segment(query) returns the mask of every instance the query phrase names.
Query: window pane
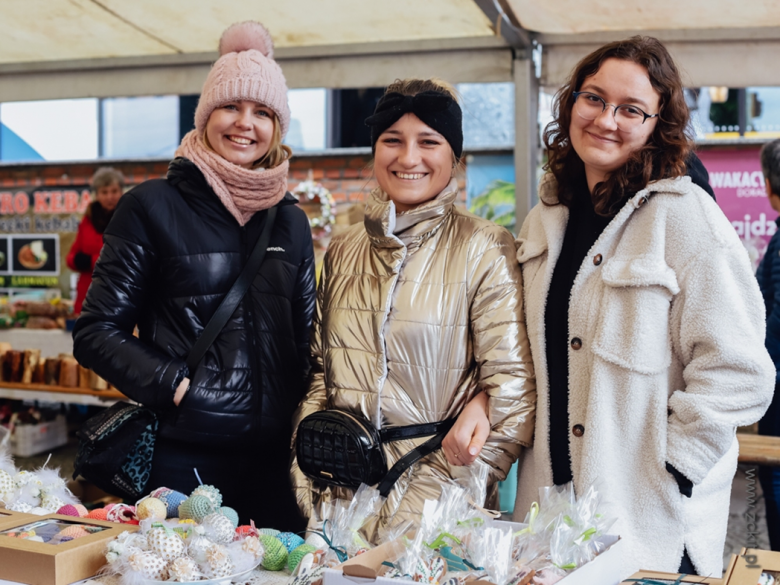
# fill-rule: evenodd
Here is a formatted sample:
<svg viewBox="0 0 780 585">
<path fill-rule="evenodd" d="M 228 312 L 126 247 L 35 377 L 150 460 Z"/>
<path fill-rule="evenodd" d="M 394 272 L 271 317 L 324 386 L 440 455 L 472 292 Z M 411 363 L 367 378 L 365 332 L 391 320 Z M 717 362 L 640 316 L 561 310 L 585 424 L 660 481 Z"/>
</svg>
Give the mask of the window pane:
<svg viewBox="0 0 780 585">
<path fill-rule="evenodd" d="M 780 133 L 780 88 L 776 87 L 756 87 L 754 88 L 748 88 L 748 98 L 747 111 L 749 123 L 753 131 L 763 133 L 769 133 L 773 137 L 777 137 Z"/>
<path fill-rule="evenodd" d="M 327 91 L 323 89 L 299 89 L 289 91 L 288 97 L 291 114 L 290 126 L 284 142 L 295 150 L 323 150 L 326 146 L 326 117 Z"/>
<path fill-rule="evenodd" d="M 46 161 L 96 159 L 98 152 L 98 118 L 97 114 L 98 100 L 97 99 L 53 100 L 4 103 L 0 105 L 0 122 Z"/>
<path fill-rule="evenodd" d="M 464 144 L 465 150 L 481 147 L 514 146 L 515 135 L 514 106 L 514 85 L 510 83 L 465 83 L 457 85 L 457 89 L 462 99 Z"/>
<path fill-rule="evenodd" d="M 179 142 L 179 96 L 156 96 L 151 97 L 113 98 L 103 100 L 103 157 L 112 158 L 129 158 L 144 157 L 171 158 Z"/>
</svg>

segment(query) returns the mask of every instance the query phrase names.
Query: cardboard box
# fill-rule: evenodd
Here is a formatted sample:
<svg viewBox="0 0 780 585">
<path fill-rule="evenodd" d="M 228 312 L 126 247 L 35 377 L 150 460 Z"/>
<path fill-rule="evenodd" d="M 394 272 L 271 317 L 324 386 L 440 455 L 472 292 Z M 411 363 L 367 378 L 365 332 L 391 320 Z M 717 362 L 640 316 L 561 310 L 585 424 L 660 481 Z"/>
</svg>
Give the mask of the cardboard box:
<svg viewBox="0 0 780 585">
<path fill-rule="evenodd" d="M 733 555 L 725 572 L 722 583 L 724 585 L 741 585 L 757 583 L 762 572 L 780 573 L 780 552 L 768 551 L 756 549 L 749 549 L 743 548 L 738 555 Z"/>
<path fill-rule="evenodd" d="M 12 511 L 0 506 L 0 530 L 6 526 L 6 525 L 11 526 L 18 522 L 31 521 L 36 519 L 39 517 L 34 515 Z"/>
<path fill-rule="evenodd" d="M 106 563 L 104 554 L 107 543 L 123 531 L 136 530 L 134 526 L 54 514 L 55 515 L 37 516 L 5 525 L 0 530 L 0 578 L 32 585 L 67 585 L 94 576 Z M 104 528 L 99 532 L 64 542 L 56 543 L 37 542 L 9 536 L 9 532 L 29 529 L 32 524 L 40 535 L 68 525 L 84 525 Z"/>
<path fill-rule="evenodd" d="M 11 454 L 17 457 L 27 457 L 46 452 L 57 447 L 67 444 L 68 440 L 66 419 L 64 415 L 59 415 L 52 421 L 34 424 L 16 425 L 10 437 L 10 448 Z"/>
<path fill-rule="evenodd" d="M 380 546 L 345 562 L 335 569 L 326 569 L 323 575 L 323 585 L 397 585 L 414 583 L 406 580 L 386 578 L 378 575 L 384 561 L 394 562 L 404 551 L 404 547 L 398 540 Z M 622 579 L 626 577 L 621 566 L 621 558 L 624 546 L 619 537 L 614 535 L 605 535 L 601 540 L 608 549 L 589 563 L 581 567 L 558 582 L 558 585 L 620 585 Z"/>
<path fill-rule="evenodd" d="M 687 576 L 681 579 L 679 574 L 643 570 L 636 573 L 629 578 L 623 581 L 621 585 L 642 585 L 642 580 L 650 580 L 653 582 L 664 583 L 668 582 L 671 585 L 678 583 L 684 583 L 710 585 L 724 585 L 723 579 L 695 576 Z"/>
</svg>

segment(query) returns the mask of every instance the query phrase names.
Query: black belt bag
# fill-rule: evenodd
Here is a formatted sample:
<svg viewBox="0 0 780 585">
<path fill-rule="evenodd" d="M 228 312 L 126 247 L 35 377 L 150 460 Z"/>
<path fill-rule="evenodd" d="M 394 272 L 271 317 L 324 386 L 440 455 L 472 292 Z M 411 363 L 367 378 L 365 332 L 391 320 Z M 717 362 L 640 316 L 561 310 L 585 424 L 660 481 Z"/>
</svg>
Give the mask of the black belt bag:
<svg viewBox="0 0 780 585">
<path fill-rule="evenodd" d="M 327 485 L 356 489 L 363 483 L 370 485 L 378 485 L 379 492 L 386 497 L 403 472 L 416 462 L 440 448 L 444 438 L 457 419 L 449 419 L 444 421 L 378 430 L 362 416 L 339 410 L 327 410 L 314 413 L 304 418 L 298 426 L 296 440 L 296 453 L 298 466 L 307 477 Z M 382 443 L 422 437 L 431 435 L 430 439 L 406 454 L 388 471 Z"/>
</svg>

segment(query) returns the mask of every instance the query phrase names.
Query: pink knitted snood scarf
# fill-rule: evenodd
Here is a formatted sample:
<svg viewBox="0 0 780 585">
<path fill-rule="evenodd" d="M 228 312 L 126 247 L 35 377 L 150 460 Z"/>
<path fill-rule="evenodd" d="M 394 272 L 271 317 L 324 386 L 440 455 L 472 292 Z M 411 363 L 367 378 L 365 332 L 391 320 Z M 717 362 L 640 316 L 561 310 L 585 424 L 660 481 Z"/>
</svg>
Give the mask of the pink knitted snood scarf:
<svg viewBox="0 0 780 585">
<path fill-rule="evenodd" d="M 201 170 L 207 181 L 228 211 L 233 215 L 240 225 L 244 226 L 256 212 L 272 207 L 283 198 L 286 193 L 289 161 L 285 161 L 273 169 L 261 170 L 244 168 L 229 162 L 208 148 L 196 130 L 191 130 L 183 139 L 175 154 L 189 159 Z"/>
</svg>

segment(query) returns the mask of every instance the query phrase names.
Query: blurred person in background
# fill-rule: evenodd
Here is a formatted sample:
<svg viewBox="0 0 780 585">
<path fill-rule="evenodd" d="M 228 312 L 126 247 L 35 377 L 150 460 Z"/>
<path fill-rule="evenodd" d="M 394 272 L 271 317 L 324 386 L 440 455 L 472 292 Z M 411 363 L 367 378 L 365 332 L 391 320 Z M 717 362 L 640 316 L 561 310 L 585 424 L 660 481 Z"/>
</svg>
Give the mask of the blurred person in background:
<svg viewBox="0 0 780 585">
<path fill-rule="evenodd" d="M 772 237 L 757 271 L 757 279 L 763 296 L 766 309 L 766 347 L 775 365 L 777 372 L 780 365 L 780 257 L 780 229 Z M 760 466 L 759 477 L 765 500 L 767 525 L 771 549 L 780 552 L 780 467 Z M 765 179 L 766 191 L 770 204 L 774 211 L 780 214 L 780 140 L 775 140 L 762 147 L 760 155 L 762 170 Z M 780 436 L 780 400 L 778 390 L 778 381 L 780 373 L 776 373 L 775 392 L 769 408 L 764 416 L 759 422 L 759 435 Z M 780 216 L 775 220 L 780 228 Z"/>
<path fill-rule="evenodd" d="M 92 281 L 92 273 L 103 246 L 103 235 L 122 195 L 125 183 L 122 173 L 112 167 L 101 167 L 96 171 L 91 180 L 91 188 L 95 195 L 95 200 L 89 205 L 79 226 L 77 234 L 66 259 L 66 263 L 70 269 L 79 273 L 76 297 L 74 307 L 74 313 L 79 315 L 89 287 Z"/>
<path fill-rule="evenodd" d="M 289 481 L 291 418 L 305 392 L 309 366 L 309 334 L 315 298 L 313 244 L 307 217 L 286 189 L 291 149 L 282 143 L 290 122 L 286 79 L 273 57 L 273 43 L 267 30 L 260 23 L 246 22 L 227 28 L 220 41 L 219 56 L 206 79 L 195 114 L 195 129 L 185 135 L 165 178 L 143 182 L 123 196 L 105 236 L 105 245 L 73 335 L 75 357 L 134 400 L 155 411 L 159 420 L 148 490 L 164 486 L 188 494 L 198 485 L 194 467 L 204 482 L 221 490 L 225 505 L 237 509 L 243 525 L 254 519 L 256 525 L 297 532 L 305 525 L 297 509 Z M 262 265 L 251 278 L 251 286 L 199 362 L 190 371 L 186 358 L 243 270 L 274 209 L 276 216 Z M 137 324 L 139 337 L 132 336 Z"/>
</svg>

